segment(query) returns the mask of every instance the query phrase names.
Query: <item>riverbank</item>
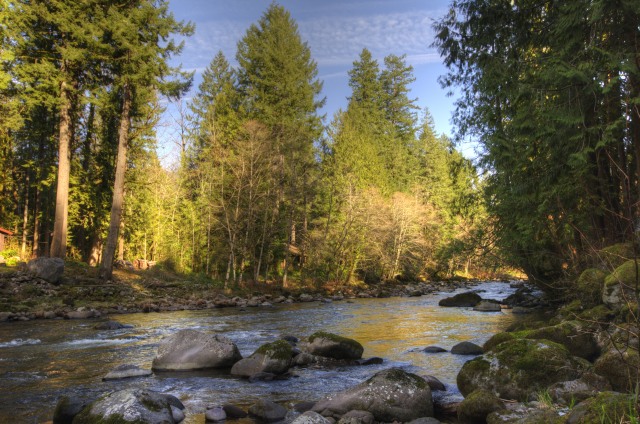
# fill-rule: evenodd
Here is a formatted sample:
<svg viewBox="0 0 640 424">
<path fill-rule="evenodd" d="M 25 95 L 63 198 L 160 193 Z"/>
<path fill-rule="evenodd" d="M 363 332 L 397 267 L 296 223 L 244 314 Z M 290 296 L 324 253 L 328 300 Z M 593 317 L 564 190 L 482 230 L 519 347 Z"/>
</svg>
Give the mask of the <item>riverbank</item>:
<svg viewBox="0 0 640 424">
<path fill-rule="evenodd" d="M 274 304 L 317 301 L 326 302 L 352 298 L 376 298 L 398 296 L 420 296 L 438 292 L 469 288 L 477 284 L 477 280 L 458 280 L 406 283 L 384 283 L 373 285 L 359 285 L 336 287 L 328 285 L 312 289 L 294 287 L 285 289 L 275 284 L 249 285 L 232 289 L 228 289 L 207 279 L 188 277 L 157 268 L 143 271 L 115 270 L 113 280 L 105 283 L 96 278 L 96 269 L 78 263 L 68 262 L 65 266 L 64 276 L 58 284 L 52 284 L 25 271 L 0 265 L 0 321 L 25 321 L 34 319 L 87 318 L 126 313 L 208 309 L 228 307 L 268 307 Z"/>
</svg>

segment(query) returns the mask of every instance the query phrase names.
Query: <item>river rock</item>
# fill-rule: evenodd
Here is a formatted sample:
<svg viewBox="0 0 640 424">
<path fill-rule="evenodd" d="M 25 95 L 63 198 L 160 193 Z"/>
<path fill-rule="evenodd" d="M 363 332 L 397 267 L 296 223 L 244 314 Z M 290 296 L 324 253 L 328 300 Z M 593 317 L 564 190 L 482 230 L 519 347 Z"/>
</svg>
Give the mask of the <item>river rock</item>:
<svg viewBox="0 0 640 424">
<path fill-rule="evenodd" d="M 231 369 L 231 374 L 244 377 L 249 377 L 259 373 L 282 374 L 286 373 L 291 365 L 292 355 L 292 347 L 286 340 L 279 340 L 274 342 L 265 344 L 260 347 L 250 356 L 235 363 Z"/>
<path fill-rule="evenodd" d="M 448 307 L 472 307 L 478 304 L 482 299 L 477 293 L 473 292 L 463 292 L 455 295 L 451 297 L 445 298 L 439 301 L 439 306 Z"/>
<path fill-rule="evenodd" d="M 79 310 L 75 311 L 71 311 L 66 313 L 65 317 L 68 319 L 87 319 L 96 317 L 98 315 L 96 311 L 92 310 Z"/>
<path fill-rule="evenodd" d="M 593 332 L 583 323 L 574 320 L 572 321 L 565 321 L 557 325 L 527 331 L 525 337 L 529 339 L 546 339 L 564 345 L 572 355 L 577 356 L 592 361 L 596 359 L 601 354 L 601 350 Z"/>
<path fill-rule="evenodd" d="M 465 363 L 457 376 L 457 383 L 461 393 L 465 396 L 477 389 L 483 389 L 491 391 L 501 398 L 526 401 L 534 397 L 538 391 L 545 390 L 551 385 L 557 382 L 578 379 L 590 365 L 586 360 L 572 356 L 564 346 L 547 340 L 514 339 L 502 342 L 485 354 Z"/>
<path fill-rule="evenodd" d="M 279 421 L 284 419 L 287 413 L 287 409 L 280 405 L 268 400 L 260 399 L 254 404 L 249 408 L 249 414 L 252 416 L 260 419 L 267 422 L 274 422 Z"/>
<path fill-rule="evenodd" d="M 294 357 L 292 360 L 292 365 L 297 366 L 307 366 L 313 363 L 316 363 L 318 358 L 314 355 L 304 352 L 302 352 Z"/>
<path fill-rule="evenodd" d="M 486 390 L 478 389 L 469 394 L 460 404 L 458 410 L 458 416 L 461 422 L 469 422 L 473 423 L 478 422 L 486 422 L 486 418 L 490 413 L 504 409 L 504 404 L 500 399 L 492 393 Z"/>
<path fill-rule="evenodd" d="M 440 423 L 442 422 L 435 418 L 431 417 L 423 417 L 413 420 L 406 424 L 442 424 Z"/>
<path fill-rule="evenodd" d="M 364 349 L 360 343 L 352 339 L 343 337 L 323 331 L 320 331 L 313 334 L 309 337 L 309 342 L 306 347 L 306 350 L 309 354 L 337 359 L 361 359 Z"/>
<path fill-rule="evenodd" d="M 134 422 L 142 424 L 174 423 L 176 420 L 173 414 L 171 406 L 166 397 L 162 394 L 140 389 L 127 389 L 110 393 L 84 408 L 75 418 L 73 424 L 87 424 L 99 422 Z"/>
<path fill-rule="evenodd" d="M 227 415 L 226 412 L 223 407 L 219 406 L 217 406 L 206 410 L 205 415 L 205 417 L 206 421 L 210 421 L 215 422 L 223 421 L 227 419 Z"/>
<path fill-rule="evenodd" d="M 393 368 L 378 372 L 366 381 L 349 389 L 330 396 L 316 403 L 312 410 L 318 412 L 327 417 L 339 418 L 348 412 L 354 410 L 365 410 L 371 412 L 374 416 L 376 421 L 385 422 L 401 421 L 406 422 L 420 417 L 433 416 L 433 405 L 431 391 L 426 381 L 420 377 L 397 368 Z"/>
<path fill-rule="evenodd" d="M 186 417 L 184 411 L 172 405 L 170 405 L 171 411 L 175 422 L 178 423 L 182 422 Z"/>
<path fill-rule="evenodd" d="M 310 411 L 306 411 L 295 419 L 291 424 L 331 424 L 331 421 L 316 412 Z"/>
<path fill-rule="evenodd" d="M 116 321 L 107 321 L 105 322 L 99 323 L 94 326 L 94 329 L 101 330 L 116 330 L 126 328 L 133 328 L 133 326 L 132 325 L 128 325 L 122 324 Z"/>
<path fill-rule="evenodd" d="M 446 391 L 446 387 L 437 377 L 430 375 L 422 375 L 421 377 L 425 380 L 433 392 L 434 391 Z"/>
<path fill-rule="evenodd" d="M 451 350 L 451 354 L 462 355 L 481 355 L 484 349 L 476 344 L 470 342 L 464 341 L 453 346 Z"/>
<path fill-rule="evenodd" d="M 242 409 L 235 405 L 229 404 L 224 404 L 223 407 L 227 417 L 230 419 L 238 419 L 247 417 L 248 414 Z"/>
<path fill-rule="evenodd" d="M 374 420 L 375 420 L 374 416 L 371 412 L 360 410 L 352 410 L 343 415 L 338 422 L 338 424 L 373 424 Z"/>
<path fill-rule="evenodd" d="M 478 304 L 473 307 L 474 312 L 475 311 L 484 312 L 501 312 L 501 308 L 500 304 L 494 301 L 488 300 L 481 300 Z"/>
<path fill-rule="evenodd" d="M 231 366 L 242 358 L 237 346 L 229 339 L 223 336 L 208 334 L 189 329 L 180 331 L 164 339 L 158 347 L 158 353 L 152 364 L 152 370 L 188 370 L 212 368 L 223 368 Z"/>
<path fill-rule="evenodd" d="M 114 380 L 128 378 L 137 377 L 148 376 L 152 375 L 152 371 L 148 369 L 143 369 L 136 365 L 128 364 L 124 364 L 118 366 L 103 377 L 103 381 Z"/>
<path fill-rule="evenodd" d="M 87 402 L 81 399 L 66 396 L 62 396 L 59 400 L 55 408 L 52 423 L 55 424 L 71 424 L 76 415 L 87 406 Z"/>
<path fill-rule="evenodd" d="M 437 346 L 428 346 L 423 349 L 423 352 L 428 353 L 442 353 L 447 352 L 447 350 L 441 347 Z"/>
<path fill-rule="evenodd" d="M 63 259 L 57 258 L 38 257 L 29 261 L 27 265 L 27 270 L 35 276 L 53 284 L 59 283 L 63 275 L 65 265 Z"/>
</svg>

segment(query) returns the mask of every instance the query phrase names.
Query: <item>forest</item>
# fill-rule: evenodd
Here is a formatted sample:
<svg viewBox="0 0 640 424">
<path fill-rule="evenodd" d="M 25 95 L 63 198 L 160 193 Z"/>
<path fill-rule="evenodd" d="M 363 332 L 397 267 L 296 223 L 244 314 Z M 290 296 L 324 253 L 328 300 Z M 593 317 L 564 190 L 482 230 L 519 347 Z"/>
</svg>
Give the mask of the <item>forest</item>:
<svg viewBox="0 0 640 424">
<path fill-rule="evenodd" d="M 640 200 L 640 3 L 633 1 L 578 0 L 570 2 L 453 0 L 449 14 L 435 22 L 436 46 L 450 72 L 440 78 L 443 87 L 460 90 L 454 118 L 458 131 L 454 140 L 436 133 L 429 110 L 420 110 L 409 86 L 416 78 L 401 51 L 377 61 L 365 47 L 350 67 L 348 106 L 331 117 L 320 116 L 322 84 L 313 55 L 288 10 L 273 2 L 238 42 L 234 61 L 220 52 L 213 57 L 190 101 L 178 100 L 191 89 L 194 75 L 169 65 L 193 30 L 193 24 L 176 21 L 166 0 L 3 1 L 0 11 L 0 115 L 0 226 L 14 232 L 11 249 L 19 261 L 47 255 L 99 266 L 101 277 L 110 279 L 114 260 L 147 260 L 181 273 L 199 275 L 233 288 L 246 283 L 313 286 L 494 275 L 507 269 L 523 270 L 529 278 L 549 287 L 579 272 L 599 248 L 636 239 Z M 171 168 L 159 160 L 156 128 L 167 99 L 179 103 L 180 156 Z M 456 140 L 476 139 L 481 148 L 476 162 L 456 151 Z"/>
</svg>

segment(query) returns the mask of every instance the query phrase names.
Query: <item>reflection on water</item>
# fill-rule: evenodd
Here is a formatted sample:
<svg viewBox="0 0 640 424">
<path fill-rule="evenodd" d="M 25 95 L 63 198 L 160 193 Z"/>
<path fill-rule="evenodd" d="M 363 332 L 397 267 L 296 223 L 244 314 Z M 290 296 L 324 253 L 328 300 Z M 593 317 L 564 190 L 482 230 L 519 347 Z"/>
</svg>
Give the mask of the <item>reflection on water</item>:
<svg viewBox="0 0 640 424">
<path fill-rule="evenodd" d="M 514 318 L 510 313 L 487 313 L 475 312 L 468 308 L 441 308 L 436 305 L 439 299 L 450 294 L 411 298 L 364 299 L 326 304 L 310 303 L 246 310 L 232 309 L 120 315 L 113 318 L 135 327 L 112 331 L 93 330 L 96 321 L 41 321 L 6 323 L 0 324 L 0 383 L 2 398 L 0 405 L 0 422 L 16 422 L 37 423 L 50 420 L 59 395 L 70 394 L 91 399 L 105 392 L 134 386 L 172 393 L 182 399 L 191 415 L 188 423 L 204 423 L 203 411 L 208 404 L 230 401 L 245 405 L 260 397 L 286 402 L 317 399 L 325 394 L 344 389 L 360 382 L 379 370 L 393 366 L 400 366 L 412 372 L 435 375 L 455 391 L 455 375 L 468 358 L 445 353 L 425 354 L 419 349 L 434 344 L 449 349 L 460 341 L 471 341 L 480 344 L 510 324 Z M 333 332 L 360 341 L 365 348 L 364 357 L 378 356 L 385 359 L 385 364 L 363 367 L 343 367 L 335 369 L 319 369 L 311 368 L 296 370 L 297 377 L 284 381 L 248 383 L 218 371 L 179 373 L 160 373 L 148 378 L 102 382 L 102 377 L 116 366 L 126 363 L 149 367 L 162 337 L 186 328 L 226 335 L 236 343 L 244 356 L 250 355 L 260 345 L 286 335 L 305 337 L 318 330 Z M 478 287 L 483 297 L 501 299 L 513 292 L 507 284 L 485 283 Z"/>
</svg>

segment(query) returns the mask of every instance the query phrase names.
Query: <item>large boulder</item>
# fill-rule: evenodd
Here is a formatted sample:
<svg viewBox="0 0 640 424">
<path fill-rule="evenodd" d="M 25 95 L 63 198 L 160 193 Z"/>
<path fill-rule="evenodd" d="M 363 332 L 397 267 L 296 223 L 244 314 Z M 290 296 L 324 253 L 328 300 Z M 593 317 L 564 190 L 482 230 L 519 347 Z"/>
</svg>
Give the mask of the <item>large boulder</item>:
<svg viewBox="0 0 640 424">
<path fill-rule="evenodd" d="M 477 305 L 482 299 L 477 293 L 473 292 L 463 292 L 465 293 L 460 293 L 453 296 L 442 299 L 439 302 L 439 306 L 448 307 L 473 307 Z"/>
<path fill-rule="evenodd" d="M 501 312 L 501 307 L 500 303 L 495 301 L 489 300 L 482 300 L 472 308 L 474 311 L 483 312 Z"/>
<path fill-rule="evenodd" d="M 480 346 L 471 342 L 464 341 L 454 345 L 451 349 L 451 353 L 458 355 L 480 355 L 484 353 L 483 348 Z"/>
<path fill-rule="evenodd" d="M 590 372 L 586 372 L 581 378 L 574 380 L 556 383 L 549 388 L 548 392 L 554 402 L 568 405 L 572 403 L 580 402 L 594 396 L 603 391 L 610 391 L 612 388 L 609 382 L 606 378 Z"/>
<path fill-rule="evenodd" d="M 504 408 L 504 404 L 499 398 L 489 391 L 478 389 L 469 394 L 460 404 L 458 410 L 458 416 L 461 422 L 466 423 L 486 422 L 486 417 L 491 413 L 498 411 Z"/>
<path fill-rule="evenodd" d="M 557 325 L 527 331 L 522 333 L 527 339 L 546 339 L 564 345 L 572 355 L 577 356 L 592 361 L 600 355 L 601 351 L 593 331 L 585 326 L 585 324 L 578 321 L 565 321 Z"/>
<path fill-rule="evenodd" d="M 87 406 L 87 402 L 79 398 L 63 396 L 58 401 L 54 413 L 52 423 L 55 424 L 72 424 L 74 418 Z"/>
<path fill-rule="evenodd" d="M 64 260 L 60 258 L 51 258 L 41 257 L 30 260 L 27 264 L 27 270 L 35 276 L 53 284 L 59 283 L 64 273 Z"/>
<path fill-rule="evenodd" d="M 576 296 L 586 305 L 593 306 L 597 305 L 601 302 L 605 279 L 607 275 L 607 273 L 601 269 L 597 268 L 588 268 L 581 273 L 576 283 Z"/>
<path fill-rule="evenodd" d="M 177 422 L 170 402 L 166 395 L 140 389 L 127 389 L 110 393 L 84 408 L 73 420 L 73 424 L 117 423 L 135 422 L 137 424 L 159 424 L 163 423 L 172 424 Z"/>
<path fill-rule="evenodd" d="M 457 384 L 462 394 L 466 396 L 477 389 L 489 390 L 501 398 L 525 401 L 535 397 L 537 391 L 544 390 L 555 382 L 577 379 L 589 365 L 588 361 L 572 356 L 565 347 L 559 344 L 546 340 L 512 339 L 499 344 L 490 351 L 464 364 L 457 377 Z"/>
<path fill-rule="evenodd" d="M 613 423 L 623 423 L 638 422 L 631 419 L 636 417 L 635 404 L 635 396 L 616 392 L 601 392 L 596 396 L 580 403 L 573 408 L 566 419 L 566 424 L 590 424 Z"/>
<path fill-rule="evenodd" d="M 292 346 L 287 341 L 279 340 L 278 341 L 266 344 L 260 347 L 250 356 L 235 363 L 231 369 L 231 374 L 239 376 L 250 377 L 259 373 L 268 373 L 277 375 L 286 373 L 291 365 L 292 355 Z"/>
<path fill-rule="evenodd" d="M 306 347 L 306 351 L 312 355 L 327 357 L 335 359 L 361 359 L 364 350 L 363 346 L 355 340 L 330 333 L 322 331 L 318 331 L 309 337 L 309 342 Z"/>
<path fill-rule="evenodd" d="M 254 404 L 250 406 L 249 410 L 249 414 L 254 417 L 266 422 L 275 422 L 283 420 L 287 414 L 287 409 L 280 405 L 268 400 L 260 399 Z"/>
<path fill-rule="evenodd" d="M 335 394 L 315 404 L 312 410 L 328 417 L 339 418 L 348 412 L 354 410 L 363 410 L 368 411 L 374 415 L 376 421 L 383 422 L 392 422 L 396 421 L 407 422 L 419 418 L 433 416 L 433 404 L 431 390 L 425 380 L 420 377 L 397 368 L 393 368 L 378 372 L 368 380 L 354 387 Z"/>
<path fill-rule="evenodd" d="M 595 362 L 593 371 L 597 374 L 607 379 L 611 385 L 613 390 L 623 392 L 629 392 L 635 389 L 638 382 L 638 373 L 637 371 L 640 367 L 640 357 L 637 351 L 630 348 L 623 350 L 612 348 L 600 356 Z"/>
<path fill-rule="evenodd" d="M 194 330 L 182 330 L 162 340 L 158 348 L 158 352 L 152 363 L 152 370 L 188 370 L 212 368 L 223 368 L 230 367 L 242 358 L 237 346 L 229 339 L 223 336 L 207 334 Z"/>
<path fill-rule="evenodd" d="M 311 411 L 306 411 L 295 419 L 291 424 L 331 424 L 331 421 L 319 414 L 315 412 Z"/>
<path fill-rule="evenodd" d="M 640 270 L 640 264 L 634 260 L 628 260 L 618 267 L 604 279 L 604 289 L 602 295 L 602 299 L 603 303 L 612 308 L 618 308 L 630 304 L 635 301 L 635 288 L 637 284 L 637 280 Z"/>
</svg>

